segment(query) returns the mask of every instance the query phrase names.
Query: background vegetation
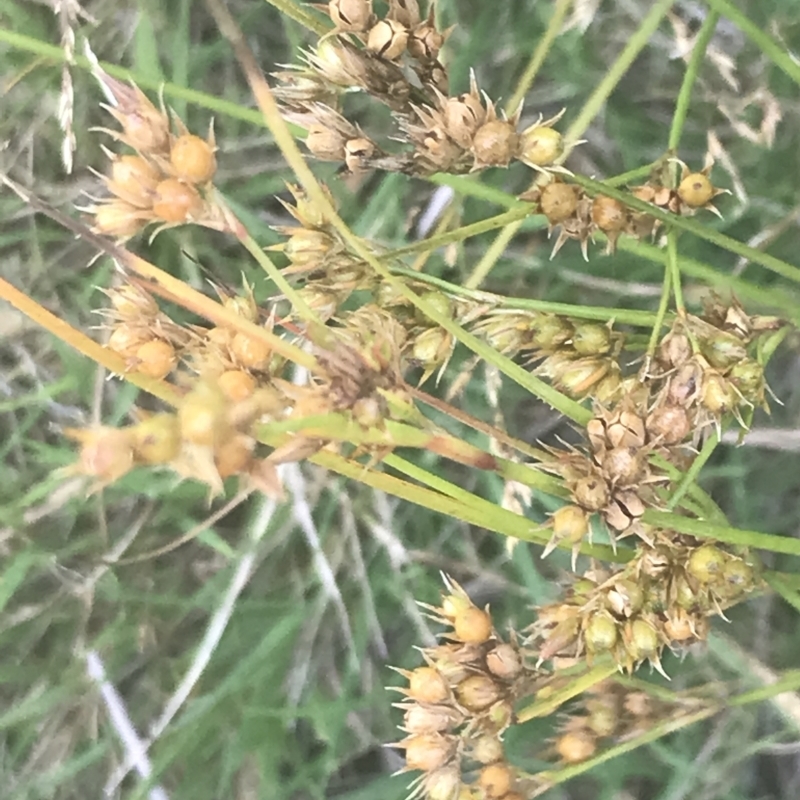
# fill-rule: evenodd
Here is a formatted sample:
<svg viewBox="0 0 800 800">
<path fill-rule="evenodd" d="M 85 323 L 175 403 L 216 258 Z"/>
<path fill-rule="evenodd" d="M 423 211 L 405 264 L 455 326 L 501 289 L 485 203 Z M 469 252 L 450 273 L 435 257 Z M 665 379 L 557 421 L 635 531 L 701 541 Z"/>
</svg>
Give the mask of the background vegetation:
<svg viewBox="0 0 800 800">
<path fill-rule="evenodd" d="M 124 757 L 95 685 L 87 678 L 85 652 L 96 649 L 143 735 L 194 663 L 211 617 L 224 603 L 242 558 L 254 558 L 255 571 L 237 600 L 225 631 L 185 705 L 151 749 L 154 771 L 171 799 L 403 798 L 407 777 L 389 777 L 401 759 L 381 745 L 397 737 L 386 684 L 398 682 L 386 665 L 416 665 L 414 646 L 432 642 L 433 633 L 414 600 L 436 601 L 441 569 L 459 579 L 478 603 L 491 602 L 496 619 L 525 625 L 532 605 L 554 598 L 567 554 L 540 561 L 539 548 L 522 544 L 511 551 L 501 537 L 392 499 L 308 465 L 288 472 L 291 500 L 283 505 L 255 496 L 219 515 L 232 493 L 208 506 L 204 487 L 145 469 L 87 499 L 83 483 L 53 477 L 74 455 L 60 430 L 93 421 L 123 422 L 133 405 L 152 402 L 2 305 L 0 320 L 0 795 L 16 798 L 95 798 Z M 91 0 L 77 26 L 101 60 L 124 66 L 144 89 L 167 83 L 166 100 L 197 131 L 214 115 L 220 152 L 217 185 L 264 245 L 275 242 L 287 169 L 253 106 L 243 77 L 203 3 L 186 0 Z M 717 181 L 734 192 L 720 203 L 725 220 L 706 224 L 794 264 L 800 251 L 800 108 L 798 86 L 723 14 L 696 83 L 679 156 L 698 167 L 710 145 L 718 160 Z M 800 698 L 785 695 L 761 706 L 738 707 L 610 762 L 550 792 L 553 798 L 731 798 L 796 798 L 800 792 Z M 90 168 L 103 169 L 101 93 L 87 70 L 73 66 L 75 170 L 65 175 L 57 111 L 62 89 L 60 18 L 51 2 L 0 1 L 0 163 L 2 170 L 68 213 L 99 185 Z M 800 521 L 800 339 L 791 335 L 770 364 L 769 383 L 780 401 L 769 418 L 760 412 L 742 448 L 729 440 L 716 450 L 701 481 L 737 527 L 798 536 Z M 662 155 L 685 65 L 686 44 L 708 11 L 704 3 L 677 2 L 594 120 L 568 165 L 600 179 L 641 166 Z M 585 262 L 572 242 L 553 261 L 540 218 L 529 218 L 497 256 L 482 287 L 521 297 L 632 308 L 656 307 L 664 265 L 642 244 Z M 3 190 L 0 194 L 0 274 L 78 328 L 92 330 L 112 268 L 108 261 Z M 471 67 L 491 97 L 510 97 L 552 15 L 552 3 L 522 0 L 495 3 L 438 0 L 440 18 L 457 26 L 446 49 L 453 84 L 466 90 Z M 566 108 L 569 125 L 651 8 L 651 2 L 578 2 L 526 97 L 526 117 Z M 718 621 L 705 651 L 664 662 L 675 687 L 734 677 L 751 689 L 800 661 L 800 621 L 787 603 L 769 594 L 735 609 L 730 624 Z M 437 191 L 436 183 L 377 173 L 337 179 L 329 165 L 318 165 L 354 232 L 394 249 L 418 237 L 420 218 Z M 800 287 L 699 239 L 686 237 L 681 246 L 687 300 L 694 308 L 709 284 L 734 289 L 750 313 L 775 313 L 800 320 Z M 244 272 L 262 298 L 273 290 L 246 254 L 217 234 L 189 226 L 134 245 L 146 258 L 205 292 L 209 276 L 236 286 Z M 511 433 L 530 442 L 572 435 L 561 417 L 510 383 L 495 400 L 493 378 L 480 369 L 468 384 L 460 404 L 489 421 L 501 410 Z M 309 35 L 263 0 L 229 3 L 266 71 L 294 59 Z M 520 164 L 459 183 L 450 224 L 466 224 L 500 212 L 509 195 L 527 189 L 531 173 Z M 800 52 L 800 4 L 794 0 L 737 0 L 735 7 L 794 52 Z M 496 236 L 492 233 L 436 251 L 427 261 L 426 272 L 463 285 Z M 505 487 L 498 477 L 443 465 L 426 453 L 408 456 L 470 490 L 499 503 Z M 550 720 L 514 732 L 518 762 L 534 767 L 553 728 Z M 191 541 L 161 556 L 124 562 L 200 530 Z M 127 777 L 116 792 L 127 799 L 147 796 L 148 785 Z M 469 356 L 458 351 L 440 385 L 443 394 Z M 539 521 L 552 509 L 547 498 L 533 497 L 526 514 Z M 365 104 L 372 131 L 390 121 Z M 108 567 L 102 559 L 128 545 L 121 562 Z M 798 568 L 781 556 L 782 571 Z"/>
</svg>

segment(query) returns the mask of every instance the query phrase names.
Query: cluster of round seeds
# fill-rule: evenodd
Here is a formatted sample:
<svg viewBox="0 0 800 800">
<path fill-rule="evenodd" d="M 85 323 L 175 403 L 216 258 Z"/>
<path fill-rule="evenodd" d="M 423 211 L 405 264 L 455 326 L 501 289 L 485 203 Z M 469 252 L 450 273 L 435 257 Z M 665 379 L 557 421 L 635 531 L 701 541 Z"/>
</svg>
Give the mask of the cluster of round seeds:
<svg viewBox="0 0 800 800">
<path fill-rule="evenodd" d="M 607 240 L 606 253 L 614 253 L 619 236 L 624 234 L 640 240 L 652 238 L 661 222 L 645 212 L 635 211 L 615 198 L 600 194 L 592 197 L 580 187 L 553 176 L 549 181 L 522 195 L 521 198 L 533 202 L 537 213 L 543 214 L 548 220 L 550 231 L 559 230 L 551 255 L 551 259 L 569 239 L 576 239 L 580 244 L 584 257 L 588 259 L 588 244 L 597 232 L 604 234 Z M 682 172 L 676 187 L 668 185 L 669 177 L 662 175 L 663 170 L 656 171 L 646 184 L 630 188 L 631 196 L 674 214 L 689 215 L 701 208 L 719 214 L 712 201 L 726 191 L 714 186 L 709 177 L 712 164 L 708 163 L 702 171 L 693 172 L 681 162 Z"/>
<path fill-rule="evenodd" d="M 655 724 L 679 717 L 697 709 L 701 701 L 688 696 L 671 703 L 657 698 L 643 691 L 626 688 L 611 679 L 595 685 L 580 698 L 579 708 L 569 715 L 553 741 L 552 749 L 563 764 L 579 763 L 592 757 L 601 746 L 634 737 L 652 728 Z"/>
<path fill-rule="evenodd" d="M 157 108 L 137 87 L 125 85 L 104 75 L 103 81 L 116 103 L 107 109 L 120 124 L 122 131 L 105 131 L 116 139 L 132 148 L 136 153 L 119 155 L 105 150 L 111 161 L 110 173 L 103 180 L 111 197 L 95 202 L 88 210 L 94 215 L 94 230 L 121 240 L 130 238 L 151 222 L 162 226 L 194 222 L 205 224 L 217 224 L 213 209 L 206 200 L 206 193 L 216 171 L 215 142 L 212 128 L 205 139 L 190 133 L 183 123 L 173 114 L 175 134 L 166 111 Z"/>
<path fill-rule="evenodd" d="M 520 786 L 516 770 L 507 762 L 501 736 L 514 719 L 513 701 L 532 692 L 540 673 L 526 665 L 523 654 L 514 637 L 504 642 L 495 630 L 488 610 L 476 607 L 456 581 L 445 579 L 448 591 L 439 607 L 424 606 L 434 618 L 447 626 L 443 644 L 421 650 L 426 664 L 414 670 L 397 670 L 408 680 L 408 686 L 398 689 L 406 698 L 396 706 L 404 711 L 402 730 L 408 735 L 395 746 L 405 750 L 406 770 L 423 772 L 414 782 L 412 795 L 438 800 L 466 800 L 479 797 L 489 800 L 518 800 Z"/>
<path fill-rule="evenodd" d="M 111 302 L 110 308 L 101 312 L 107 320 L 105 327 L 110 331 L 106 346 L 125 359 L 127 370 L 139 372 L 155 379 L 163 379 L 174 370 L 181 354 L 193 339 L 189 332 L 177 325 L 159 310 L 157 303 L 148 293 L 132 284 L 125 284 L 120 287 L 105 291 Z"/>
</svg>

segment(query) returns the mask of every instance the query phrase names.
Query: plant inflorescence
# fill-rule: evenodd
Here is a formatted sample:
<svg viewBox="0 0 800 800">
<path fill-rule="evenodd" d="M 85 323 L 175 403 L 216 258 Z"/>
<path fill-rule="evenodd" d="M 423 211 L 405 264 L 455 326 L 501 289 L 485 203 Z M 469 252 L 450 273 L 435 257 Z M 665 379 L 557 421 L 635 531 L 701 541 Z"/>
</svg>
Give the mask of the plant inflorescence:
<svg viewBox="0 0 800 800">
<path fill-rule="evenodd" d="M 724 190 L 714 183 L 711 160 L 693 169 L 670 150 L 621 188 L 612 180 L 600 191 L 565 165 L 582 132 L 559 130 L 567 110 L 522 127 L 522 105 L 503 111 L 469 74 L 469 92 L 451 94 L 444 50 L 452 31 L 415 0 L 335 0 L 319 6 L 331 23 L 316 43 L 272 76 L 272 90 L 248 73 L 254 87 L 274 103 L 260 103 L 276 136 L 293 123 L 312 159 L 336 163 L 344 176 L 379 170 L 415 177 L 473 174 L 519 162 L 530 168 L 530 188 L 517 197 L 518 220 L 539 216 L 555 238 L 551 259 L 573 239 L 586 259 L 598 238 L 612 257 L 622 241 L 663 245 L 666 281 L 659 311 L 641 316 L 577 305 L 570 312 L 446 283 L 407 266 L 400 256 L 354 236 L 339 218 L 332 191 L 302 172 L 280 200 L 287 216 L 274 230 L 282 241 L 265 249 L 257 244 L 214 186 L 219 157 L 213 126 L 199 136 L 161 102 L 94 66 L 116 126 L 100 129 L 109 163 L 100 194 L 85 209 L 91 230 L 120 266 L 99 326 L 119 374 L 160 386 L 172 409 L 140 412 L 131 424 L 66 430 L 79 445 L 78 460 L 62 473 L 85 476 L 99 490 L 139 466 L 164 468 L 206 485 L 211 497 L 224 493 L 230 478 L 246 489 L 284 498 L 280 465 L 311 460 L 361 478 L 404 463 L 395 450 L 419 449 L 548 493 L 561 503 L 546 522 L 535 527 L 521 514 L 501 532 L 539 543 L 545 557 L 559 547 L 571 551 L 571 576 L 560 598 L 533 610 L 528 625 L 505 634 L 450 576 L 440 605 L 423 608 L 444 630 L 439 644 L 421 648 L 421 666 L 400 670 L 404 771 L 414 772 L 411 794 L 433 800 L 520 800 L 546 791 L 558 772 L 529 773 L 511 763 L 503 739 L 508 729 L 571 700 L 570 685 L 589 676 L 579 703 L 560 723 L 542 756 L 563 766 L 588 762 L 600 749 L 647 733 L 663 723 L 697 719 L 720 706 L 714 692 L 659 694 L 630 676 L 646 664 L 665 675 L 664 651 L 684 653 L 708 636 L 710 619 L 768 587 L 768 574 L 755 552 L 759 539 L 739 536 L 694 478 L 725 429 L 748 430 L 755 409 L 769 409 L 765 365 L 790 327 L 781 317 L 749 313 L 738 299 L 709 293 L 696 313 L 688 312 L 681 292 L 677 234 L 687 217 L 715 213 Z M 574 440 L 532 447 L 426 393 L 442 380 L 460 342 L 483 360 L 572 419 Z M 130 253 L 125 244 L 147 229 L 153 236 L 176 225 L 201 225 L 244 245 L 279 290 L 258 302 L 256 287 L 213 284 L 214 301 Z M 435 509 L 453 498 L 463 500 L 469 520 L 493 526 L 486 501 L 418 468 L 403 486 L 406 497 Z M 349 101 L 354 94 L 390 110 L 393 128 L 380 135 L 363 129 Z M 426 403 L 490 436 L 491 452 L 450 433 L 424 413 Z M 685 86 L 689 92 L 702 51 L 689 66 Z M 292 142 L 284 147 L 289 161 L 301 157 Z M 696 523 L 713 525 L 719 536 L 702 533 Z"/>
</svg>

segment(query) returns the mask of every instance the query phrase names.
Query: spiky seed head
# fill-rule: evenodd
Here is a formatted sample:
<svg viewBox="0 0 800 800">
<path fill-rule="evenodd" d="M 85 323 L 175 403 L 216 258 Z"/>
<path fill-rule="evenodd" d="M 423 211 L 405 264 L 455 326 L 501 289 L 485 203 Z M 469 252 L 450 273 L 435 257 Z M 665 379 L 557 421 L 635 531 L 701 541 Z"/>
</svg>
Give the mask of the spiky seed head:
<svg viewBox="0 0 800 800">
<path fill-rule="evenodd" d="M 492 636 L 492 619 L 488 612 L 472 605 L 458 611 L 455 615 L 453 620 L 454 632 L 457 638 L 467 644 L 479 644 L 485 642 Z"/>
<path fill-rule="evenodd" d="M 535 124 L 522 132 L 519 145 L 519 159 L 531 167 L 545 167 L 553 164 L 562 154 L 564 150 L 563 136 L 555 129 L 545 125 Z"/>
<path fill-rule="evenodd" d="M 607 484 L 600 476 L 590 475 L 578 480 L 572 488 L 572 497 L 578 505 L 591 512 L 600 510 L 604 508 L 608 505 L 610 498 L 610 492 Z"/>
<path fill-rule="evenodd" d="M 226 438 L 230 431 L 227 415 L 229 402 L 217 385 L 205 380 L 196 382 L 194 387 L 182 400 L 178 408 L 178 417 L 182 439 L 193 444 L 212 447 Z"/>
<path fill-rule="evenodd" d="M 369 139 L 363 136 L 347 140 L 344 146 L 345 157 L 344 158 L 345 164 L 350 172 L 357 172 L 368 168 L 370 159 L 374 157 L 377 151 L 376 145 Z"/>
<path fill-rule="evenodd" d="M 415 363 L 426 368 L 432 368 L 444 363 L 447 359 L 454 345 L 454 340 L 451 334 L 441 328 L 427 328 L 415 337 L 411 349 L 411 357 Z"/>
<path fill-rule="evenodd" d="M 406 749 L 406 764 L 409 770 L 419 770 L 425 772 L 433 772 L 441 768 L 452 758 L 456 751 L 457 741 L 454 737 L 435 734 L 422 734 L 411 736 L 399 744 Z"/>
<path fill-rule="evenodd" d="M 466 93 L 455 97 L 448 98 L 445 103 L 443 112 L 446 134 L 463 149 L 470 149 L 475 133 L 485 120 L 486 110 L 481 102 L 480 97 L 472 93 Z"/>
<path fill-rule="evenodd" d="M 556 510 L 552 516 L 553 536 L 560 541 L 565 540 L 572 544 L 579 544 L 589 532 L 589 517 L 584 509 L 576 505 L 566 505 Z"/>
<path fill-rule="evenodd" d="M 702 584 L 710 584 L 722 574 L 727 558 L 726 553 L 714 545 L 706 544 L 692 551 L 687 564 L 687 572 Z"/>
<path fill-rule="evenodd" d="M 137 322 L 146 322 L 153 319 L 157 314 L 160 308 L 152 296 L 138 286 L 131 284 L 123 284 L 123 285 L 106 291 L 106 293 L 116 314 L 122 319 L 133 324 Z"/>
<path fill-rule="evenodd" d="M 484 674 L 475 674 L 466 678 L 455 687 L 455 694 L 460 705 L 471 712 L 480 712 L 486 710 L 502 698 L 502 690 L 492 678 Z"/>
<path fill-rule="evenodd" d="M 242 332 L 236 332 L 230 345 L 231 355 L 238 365 L 244 369 L 263 370 L 268 366 L 272 351 L 270 345 L 263 340 Z"/>
<path fill-rule="evenodd" d="M 747 357 L 747 351 L 740 338 L 732 334 L 719 332 L 713 336 L 700 342 L 700 349 L 708 361 L 713 367 L 724 370 L 740 362 Z"/>
<path fill-rule="evenodd" d="M 145 343 L 151 340 L 151 334 L 149 329 L 139 325 L 123 323 L 114 328 L 107 342 L 106 347 L 127 359 L 131 359 L 135 358 L 136 351 Z"/>
<path fill-rule="evenodd" d="M 410 54 L 414 59 L 429 61 L 433 61 L 437 58 L 446 39 L 448 31 L 442 32 L 438 31 L 435 26 L 426 22 L 422 22 L 414 27 L 410 32 L 407 47 Z"/>
<path fill-rule="evenodd" d="M 220 478 L 224 478 L 234 475 L 245 473 L 251 464 L 255 441 L 252 437 L 239 433 L 225 438 L 214 447 L 214 462 Z"/>
<path fill-rule="evenodd" d="M 136 460 L 146 464 L 164 464 L 177 457 L 180 450 L 180 430 L 176 415 L 168 413 L 162 413 L 153 415 L 140 422 L 131 429 L 132 442 Z"/>
<path fill-rule="evenodd" d="M 457 800 L 461 786 L 461 781 L 460 770 L 454 765 L 443 767 L 427 775 L 423 782 L 426 800 Z"/>
<path fill-rule="evenodd" d="M 446 680 L 434 667 L 424 666 L 414 670 L 409 677 L 408 696 L 420 702 L 435 704 L 443 702 L 449 697 L 449 690 Z"/>
<path fill-rule="evenodd" d="M 94 222 L 92 228 L 94 232 L 110 236 L 116 239 L 124 240 L 134 236 L 146 225 L 150 215 L 146 211 L 139 209 L 127 202 L 120 200 L 114 200 L 95 205 L 91 210 L 94 216 Z"/>
<path fill-rule="evenodd" d="M 590 732 L 583 730 L 577 730 L 567 732 L 558 737 L 555 744 L 556 751 L 562 760 L 567 764 L 572 764 L 579 763 L 588 759 L 594 754 L 597 748 L 597 743 L 595 738 Z"/>
<path fill-rule="evenodd" d="M 705 206 L 712 200 L 715 195 L 715 189 L 708 176 L 700 172 L 696 173 L 689 173 L 681 180 L 677 190 L 678 195 L 683 202 L 691 208 L 699 208 Z"/>
<path fill-rule="evenodd" d="M 675 445 L 685 440 L 691 432 L 692 428 L 691 419 L 685 408 L 675 405 L 660 405 L 654 409 L 647 419 L 647 429 L 649 436 L 657 442 L 667 445 Z"/>
<path fill-rule="evenodd" d="M 328 5 L 328 12 L 337 30 L 360 33 L 368 29 L 373 17 L 372 8 L 372 0 L 329 0 Z"/>
<path fill-rule="evenodd" d="M 312 267 L 321 263 L 329 253 L 333 251 L 335 243 L 332 237 L 322 231 L 302 228 L 295 230 L 285 244 L 284 253 L 289 258 L 293 265 L 301 267 L 308 266 Z"/>
<path fill-rule="evenodd" d="M 406 709 L 404 717 L 404 729 L 411 734 L 444 732 L 454 725 L 458 723 L 460 716 L 455 710 L 445 705 L 420 705 L 416 703 Z"/>
<path fill-rule="evenodd" d="M 504 752 L 503 745 L 498 737 L 490 734 L 485 734 L 471 741 L 469 754 L 477 762 L 483 764 L 490 764 L 499 761 L 504 758 Z"/>
<path fill-rule="evenodd" d="M 612 343 L 611 331 L 606 325 L 587 323 L 581 323 L 576 326 L 572 338 L 572 347 L 579 354 L 584 356 L 605 354 L 610 351 Z"/>
<path fill-rule="evenodd" d="M 305 143 L 310 153 L 321 160 L 340 161 L 344 160 L 346 153 L 345 147 L 347 139 L 341 132 L 333 128 L 319 124 L 311 124 L 308 129 Z"/>
<path fill-rule="evenodd" d="M 245 371 L 240 369 L 231 369 L 224 372 L 220 375 L 217 381 L 220 389 L 228 399 L 234 402 L 241 402 L 251 397 L 255 392 L 257 385 L 255 380 L 252 375 Z"/>
<path fill-rule="evenodd" d="M 518 146 L 519 135 L 514 124 L 510 121 L 495 118 L 484 123 L 476 130 L 472 140 L 471 150 L 475 158 L 475 168 L 498 166 L 507 166 L 514 156 Z"/>
<path fill-rule="evenodd" d="M 172 144 L 170 152 L 170 164 L 177 178 L 195 184 L 204 184 L 211 180 L 216 170 L 216 159 L 213 146 L 207 141 L 198 136 L 188 133 L 177 137 Z"/>
<path fill-rule="evenodd" d="M 587 650 L 590 654 L 606 652 L 612 649 L 616 643 L 618 638 L 617 623 L 607 611 L 599 611 L 590 615 L 585 624 L 583 632 L 584 642 Z"/>
<path fill-rule="evenodd" d="M 509 643 L 498 643 L 486 654 L 486 663 L 487 667 L 492 674 L 504 680 L 513 680 L 520 675 L 523 669 L 522 660 L 518 649 Z"/>
<path fill-rule="evenodd" d="M 633 662 L 638 662 L 656 655 L 661 644 L 658 633 L 655 627 L 643 619 L 634 619 L 626 628 L 624 637 L 626 649 Z"/>
<path fill-rule="evenodd" d="M 157 338 L 139 345 L 135 353 L 136 370 L 141 373 L 157 380 L 163 379 L 173 370 L 177 361 L 175 348 L 168 342 Z"/>
<path fill-rule="evenodd" d="M 721 416 L 735 407 L 737 398 L 732 384 L 724 377 L 718 373 L 709 372 L 704 376 L 701 393 L 701 401 L 704 407 L 715 416 Z"/>
<path fill-rule="evenodd" d="M 165 222 L 176 224 L 185 222 L 198 215 L 203 210 L 203 202 L 198 192 L 194 187 L 175 178 L 168 178 L 158 183 L 153 193 L 152 213 L 159 219 Z"/>
<path fill-rule="evenodd" d="M 666 637 L 670 642 L 674 642 L 683 643 L 690 639 L 695 638 L 696 634 L 692 616 L 684 608 L 675 608 L 669 610 L 667 618 L 664 623 L 663 630 Z"/>
<path fill-rule="evenodd" d="M 535 346 L 544 350 L 556 350 L 572 336 L 573 330 L 572 326 L 565 320 L 555 315 L 543 315 L 536 323 L 532 341 Z"/>
<path fill-rule="evenodd" d="M 578 187 L 558 181 L 554 181 L 543 188 L 539 201 L 539 206 L 542 214 L 546 216 L 551 225 L 555 225 L 564 222 L 572 216 L 578 207 L 578 203 L 580 196 L 580 191 Z"/>
<path fill-rule="evenodd" d="M 390 61 L 396 60 L 405 52 L 408 41 L 409 32 L 406 27 L 396 20 L 385 19 L 377 22 L 369 31 L 366 46 L 368 50 Z"/>
<path fill-rule="evenodd" d="M 608 234 L 621 232 L 626 227 L 628 220 L 628 215 L 627 210 L 623 203 L 613 198 L 603 195 L 596 195 L 592 202 L 592 220 L 599 229 Z"/>
<path fill-rule="evenodd" d="M 388 0 L 389 7 L 386 16 L 390 19 L 396 20 L 406 27 L 411 28 L 417 25 L 421 22 L 421 18 L 418 0 Z"/>
<path fill-rule="evenodd" d="M 159 153 L 167 151 L 170 136 L 169 127 L 169 120 L 164 112 L 160 110 L 134 85 L 128 85 L 104 75 L 102 79 L 103 84 L 112 92 L 117 103 L 116 107 L 108 107 L 108 110 L 122 126 L 123 131 L 119 138 L 141 153 Z"/>
<path fill-rule="evenodd" d="M 688 336 L 680 330 L 673 330 L 664 337 L 660 343 L 658 349 L 658 359 L 666 369 L 681 367 L 692 357 L 692 346 Z"/>
<path fill-rule="evenodd" d="M 644 475 L 647 464 L 646 451 L 637 447 L 627 447 L 621 446 L 610 449 L 605 455 L 602 461 L 602 469 L 607 478 L 614 484 L 631 485 L 640 480 Z"/>
<path fill-rule="evenodd" d="M 480 772 L 478 777 L 477 784 L 483 791 L 488 800 L 498 800 L 506 795 L 511 788 L 514 781 L 514 774 L 510 766 L 503 761 L 485 766 Z"/>
<path fill-rule="evenodd" d="M 620 618 L 630 618 L 639 612 L 643 608 L 645 597 L 644 592 L 639 582 L 623 578 L 616 582 L 606 594 L 606 605 L 613 614 Z"/>
<path fill-rule="evenodd" d="M 728 373 L 728 378 L 747 401 L 754 403 L 762 403 L 765 391 L 764 370 L 763 366 L 753 359 L 745 358 L 732 367 Z"/>
</svg>

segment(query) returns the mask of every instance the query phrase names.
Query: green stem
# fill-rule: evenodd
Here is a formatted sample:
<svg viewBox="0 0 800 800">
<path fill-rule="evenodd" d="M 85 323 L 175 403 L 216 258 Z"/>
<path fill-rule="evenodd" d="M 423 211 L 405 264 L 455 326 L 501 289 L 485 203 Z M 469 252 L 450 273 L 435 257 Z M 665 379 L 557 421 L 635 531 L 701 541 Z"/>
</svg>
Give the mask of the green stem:
<svg viewBox="0 0 800 800">
<path fill-rule="evenodd" d="M 677 232 L 673 230 L 669 230 L 667 237 L 667 271 L 670 276 L 670 282 L 672 286 L 672 290 L 675 300 L 676 312 L 680 318 L 685 319 L 686 315 L 686 310 L 682 292 L 679 262 L 677 248 Z"/>
<path fill-rule="evenodd" d="M 800 66 L 794 58 L 776 41 L 765 31 L 752 21 L 729 0 L 706 0 L 708 6 L 735 24 L 746 36 L 752 40 L 773 63 L 786 73 L 791 79 L 800 85 Z"/>
<path fill-rule="evenodd" d="M 672 513 L 648 509 L 642 518 L 645 523 L 702 538 L 709 538 L 735 545 L 767 550 L 773 552 L 800 556 L 800 539 L 754 531 L 744 530 L 713 524 L 704 520 L 692 519 Z"/>
<path fill-rule="evenodd" d="M 712 37 L 719 19 L 719 13 L 713 11 L 708 14 L 696 36 L 695 43 L 684 76 L 677 100 L 668 140 L 668 150 L 672 152 L 677 151 L 690 104 L 692 90 L 707 48 Z"/>
<path fill-rule="evenodd" d="M 653 326 L 651 336 L 646 353 L 645 366 L 645 370 L 649 369 L 650 362 L 655 353 L 662 334 L 662 328 L 668 311 L 670 298 L 672 291 L 672 273 L 670 269 L 665 268 L 662 289 L 658 308 L 656 314 L 656 321 Z"/>
<path fill-rule="evenodd" d="M 676 508 L 678 504 L 697 478 L 702 468 L 711 456 L 719 441 L 718 435 L 715 431 L 705 442 L 702 449 L 682 478 L 675 490 L 668 500 L 667 507 L 670 511 Z"/>
<path fill-rule="evenodd" d="M 575 305 L 528 298 L 508 297 L 480 290 L 472 290 L 431 275 L 393 266 L 390 271 L 396 275 L 406 277 L 415 281 L 437 287 L 450 294 L 471 299 L 477 303 L 489 304 L 493 307 L 511 310 L 530 311 L 554 314 L 575 318 L 607 322 L 612 321 L 633 326 L 649 327 L 654 324 L 656 317 L 653 312 L 627 309 Z"/>
<path fill-rule="evenodd" d="M 474 268 L 465 282 L 465 287 L 469 289 L 475 289 L 479 287 L 505 251 L 508 245 L 522 225 L 522 220 L 507 224 L 496 237 Z"/>
<path fill-rule="evenodd" d="M 553 43 L 559 34 L 562 26 L 573 0 L 557 0 L 552 16 L 544 35 L 540 38 L 529 62 L 515 89 L 514 93 L 506 105 L 506 110 L 509 115 L 513 114 L 520 105 L 533 82 Z"/>
<path fill-rule="evenodd" d="M 661 0 L 653 5 L 636 32 L 632 35 L 625 47 L 607 72 L 564 135 L 567 152 L 585 132 L 621 79 L 628 71 L 633 62 L 648 43 L 675 0 Z"/>
<path fill-rule="evenodd" d="M 320 36 L 323 35 L 331 30 L 331 26 L 326 24 L 320 19 L 312 15 L 303 7 L 298 5 L 292 0 L 267 0 L 268 3 L 273 6 L 283 14 L 297 22 L 304 27 Z"/>
</svg>

